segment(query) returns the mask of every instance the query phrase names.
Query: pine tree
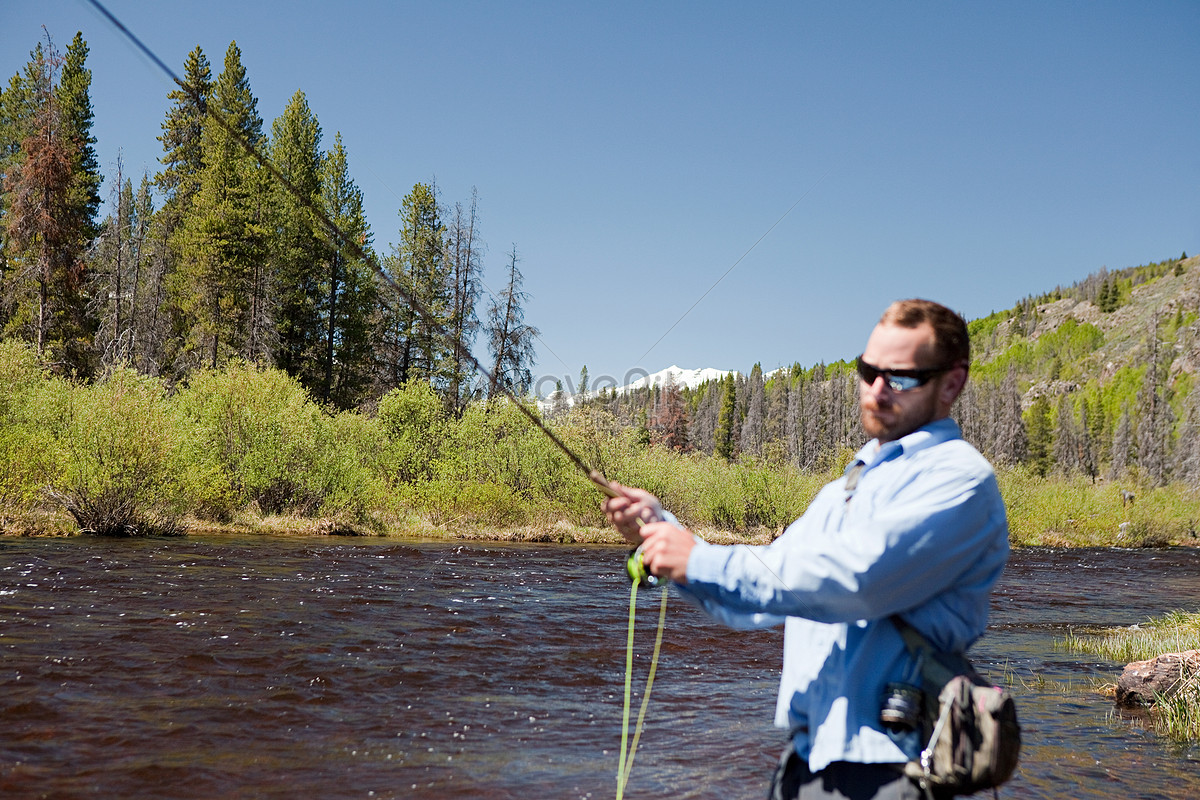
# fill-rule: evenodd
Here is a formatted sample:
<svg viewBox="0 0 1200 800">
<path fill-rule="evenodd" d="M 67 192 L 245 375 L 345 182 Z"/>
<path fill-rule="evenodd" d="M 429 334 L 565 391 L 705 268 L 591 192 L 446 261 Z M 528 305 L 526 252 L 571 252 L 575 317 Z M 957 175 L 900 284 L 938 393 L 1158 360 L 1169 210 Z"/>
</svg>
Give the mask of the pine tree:
<svg viewBox="0 0 1200 800">
<path fill-rule="evenodd" d="M 93 114 L 90 97 L 91 72 L 85 65 L 89 49 L 80 32 L 78 31 L 64 54 L 61 77 L 55 92 L 61 119 L 63 137 L 72 143 L 72 178 L 68 207 L 71 217 L 70 223 L 80 238 L 80 248 L 86 248 L 98 233 L 97 217 L 100 204 L 99 190 L 103 182 L 95 149 L 96 139 L 92 134 Z"/>
<path fill-rule="evenodd" d="M 857 391 L 859 381 L 856 374 L 843 367 L 837 370 L 830 381 L 831 429 L 834 436 L 829 445 L 829 451 L 834 452 L 840 449 L 857 447 L 861 433 L 859 408 Z"/>
<path fill-rule="evenodd" d="M 734 456 L 737 395 L 734 374 L 729 372 L 722 381 L 722 392 L 717 424 L 714 434 L 714 455 L 730 462 Z"/>
<path fill-rule="evenodd" d="M 1200 385 L 1193 384 L 1184 404 L 1183 417 L 1179 426 L 1175 455 L 1174 472 L 1176 478 L 1194 485 L 1200 481 Z"/>
<path fill-rule="evenodd" d="M 746 410 L 740 433 L 739 448 L 741 453 L 758 458 L 762 456 L 766 437 L 766 399 L 761 364 L 755 363 L 746 382 Z"/>
<path fill-rule="evenodd" d="M 81 173 L 86 169 L 90 134 L 89 73 L 82 67 L 87 47 L 78 36 L 67 59 L 59 55 L 51 43 L 34 50 L 19 92 L 31 105 L 15 108 L 6 102 L 6 115 L 33 112 L 30 118 L 8 117 L 5 128 L 25 134 L 18 152 L 5 164 L 4 191 L 6 202 L 3 220 L 6 261 L 3 279 L 6 331 L 22 335 L 61 372 L 86 376 L 92 373 L 91 333 L 86 315 L 84 255 L 96 231 L 85 189 L 96 176 Z M 56 82 L 59 70 L 69 63 L 72 81 L 66 88 Z"/>
<path fill-rule="evenodd" d="M 481 275 L 484 249 L 479 232 L 477 201 L 477 191 L 473 189 L 468 207 L 456 202 L 446 234 L 445 261 L 452 298 L 447 323 L 453 346 L 450 356 L 446 392 L 457 411 L 461 414 L 472 394 L 472 384 L 476 376 L 473 362 L 469 355 L 480 325 L 476 307 L 482 288 Z"/>
<path fill-rule="evenodd" d="M 170 210 L 176 218 L 182 214 L 200 187 L 200 177 L 203 167 L 203 132 L 207 121 L 204 107 L 211 97 L 213 86 L 210 63 L 199 45 L 189 53 L 184 66 L 184 82 L 189 89 L 177 88 L 166 95 L 172 104 L 162 124 L 162 134 L 158 137 L 163 146 L 164 154 L 161 159 L 164 169 L 155 176 L 155 183 L 165 196 L 164 212 Z"/>
<path fill-rule="evenodd" d="M 714 451 L 715 434 L 718 423 L 719 412 L 724 390 L 724 379 L 705 381 L 696 390 L 695 408 L 689 427 L 689 448 L 711 456 Z"/>
<path fill-rule="evenodd" d="M 377 293 L 374 271 L 343 242 L 328 240 L 327 245 L 327 261 L 318 310 L 324 329 L 324 347 L 319 360 L 323 375 L 319 397 L 342 408 L 352 407 L 362 400 L 372 381 L 373 355 L 371 345 Z M 335 135 L 333 146 L 323 159 L 321 177 L 321 208 L 334 224 L 364 250 L 370 250 L 371 234 L 364 214 L 362 193 L 350 178 L 346 152 L 340 134 Z"/>
<path fill-rule="evenodd" d="M 0 293 L 0 331 L 6 330 L 13 310 L 8 284 L 10 268 L 9 263 L 10 251 L 7 218 L 11 201 L 9 188 L 11 171 L 19 164 L 22 143 L 28 135 L 35 110 L 31 85 L 26 79 L 26 74 L 19 72 L 10 79 L 7 89 L 0 87 Z M 31 65 L 37 61 L 35 50 L 35 58 L 31 59 Z"/>
<path fill-rule="evenodd" d="M 151 237 L 152 276 L 150 280 L 158 305 L 154 314 L 153 341 L 147 342 L 147 357 L 155 364 L 155 374 L 173 364 L 185 365 L 199 361 L 194 352 L 190 358 L 186 352 L 185 338 L 195 318 L 180 305 L 181 300 L 191 300 L 188 294 L 193 285 L 187 278 L 175 274 L 192 254 L 184 221 L 191 211 L 194 199 L 200 189 L 203 166 L 203 135 L 207 120 L 206 106 L 211 98 L 213 84 L 210 63 L 198 45 L 188 54 L 184 67 L 184 82 L 188 88 L 178 87 L 166 95 L 172 103 L 161 125 L 160 141 L 164 151 L 160 159 L 163 169 L 154 177 L 154 184 L 163 197 L 163 206 L 154 216 Z"/>
<path fill-rule="evenodd" d="M 131 326 L 134 273 L 138 256 L 138 246 L 134 239 L 134 195 L 131 181 L 124 176 L 122 159 L 118 156 L 114 210 L 102 223 L 100 241 L 93 256 L 90 273 L 98 320 L 94 344 L 100 352 L 101 364 L 106 367 L 130 361 L 132 355 Z"/>
<path fill-rule="evenodd" d="M 1131 417 L 1128 406 L 1122 406 L 1121 413 L 1113 435 L 1112 450 L 1109 475 L 1111 479 L 1120 479 L 1125 475 L 1129 467 L 1133 436 Z"/>
<path fill-rule="evenodd" d="M 256 148 L 263 145 L 262 125 L 236 42 L 230 42 L 223 69 L 214 86 L 209 106 L 211 113 L 219 114 L 231 130 L 216 124 L 205 125 L 202 134 L 203 169 L 200 174 L 200 184 L 184 222 L 182 262 L 171 280 L 173 305 L 180 310 L 185 337 L 184 356 L 193 367 L 205 362 L 213 368 L 236 356 L 257 362 L 269 358 L 274 346 L 273 277 L 267 259 L 270 216 L 269 185 L 258 164 L 244 149 L 242 141 Z"/>
<path fill-rule="evenodd" d="M 39 109 L 38 98 L 46 96 L 47 90 L 42 84 L 47 75 L 46 53 L 40 42 L 30 54 L 30 59 L 22 70 L 12 76 L 6 89 L 0 93 L 0 329 L 6 336 L 20 332 L 30 339 L 32 330 L 28 317 L 28 303 L 21 302 L 29 293 L 28 277 L 32 270 L 28 258 L 21 258 L 20 248 L 16 245 L 15 230 L 12 217 L 13 189 L 20 176 L 20 168 L 25 156 L 22 146 L 34 130 L 35 118 Z"/>
<path fill-rule="evenodd" d="M 1106 417 L 1103 402 L 1097 393 L 1087 400 L 1087 430 L 1093 453 L 1097 475 L 1101 465 L 1107 461 L 1110 455 L 1111 445 L 1112 421 Z"/>
<path fill-rule="evenodd" d="M 446 336 L 452 297 L 444 261 L 444 238 L 446 231 L 440 217 L 435 186 L 418 182 L 403 200 L 399 214 L 401 218 L 400 238 L 385 266 L 391 280 L 399 289 L 388 287 L 384 294 L 385 315 L 381 329 L 380 353 L 383 379 L 401 385 L 411 380 L 429 381 L 444 397 L 447 389 L 450 357 L 454 346 Z"/>
<path fill-rule="evenodd" d="M 37 95 L 38 85 L 42 79 L 46 56 L 44 48 L 39 43 L 30 54 L 30 60 L 23 70 L 12 76 L 7 87 L 0 92 L 0 178 L 4 177 L 19 159 L 22 142 L 33 131 L 33 121 L 38 108 Z"/>
<path fill-rule="evenodd" d="M 651 426 L 655 433 L 657 442 L 673 450 L 684 451 L 690 449 L 688 434 L 688 418 L 682 393 L 675 379 L 673 372 L 669 372 L 665 384 L 661 386 Z"/>
<path fill-rule="evenodd" d="M 160 366 L 160 349 L 167 336 L 166 319 L 162 313 L 164 296 L 162 276 L 156 267 L 162 263 L 156 256 L 152 230 L 154 211 L 149 175 L 144 173 L 136 193 L 130 180 L 124 177 L 123 162 L 118 157 L 117 192 L 113 212 L 102 222 L 100 240 L 94 249 L 91 269 L 91 293 L 98 324 L 95 336 L 95 347 L 105 368 L 124 362 L 147 374 L 157 374 Z"/>
<path fill-rule="evenodd" d="M 787 376 L 778 372 L 767 384 L 765 439 L 772 447 L 771 457 L 777 461 L 784 461 L 787 450 L 787 422 L 789 395 L 788 386 L 789 380 Z"/>
<path fill-rule="evenodd" d="M 1165 379 L 1168 365 L 1159 337 L 1159 320 L 1155 314 L 1147 341 L 1148 357 L 1143 384 L 1137 395 L 1138 422 L 1136 443 L 1137 463 L 1147 477 L 1156 485 L 1164 484 L 1169 476 L 1171 432 L 1174 426 L 1174 416 L 1167 393 L 1169 388 Z"/>
<path fill-rule="evenodd" d="M 1079 450 L 1081 439 L 1073 411 L 1073 404 L 1069 396 L 1063 395 L 1058 399 L 1055 426 L 1053 437 L 1053 465 L 1056 471 L 1068 475 L 1081 470 L 1082 465 L 1079 456 Z"/>
<path fill-rule="evenodd" d="M 491 303 L 485 330 L 493 362 L 487 396 L 492 399 L 507 390 L 520 396 L 527 393 L 532 382 L 531 366 L 535 355 L 534 340 L 539 334 L 538 329 L 524 323 L 524 307 L 529 295 L 522 290 L 523 278 L 518 267 L 519 257 L 514 243 L 508 259 L 506 287 Z"/>
<path fill-rule="evenodd" d="M 1044 396 L 1039 396 L 1027 410 L 1027 434 L 1029 445 L 1029 463 L 1034 473 L 1040 476 L 1046 476 L 1051 469 L 1053 454 L 1053 427 L 1050 417 L 1051 407 L 1048 399 Z"/>
<path fill-rule="evenodd" d="M 1022 418 L 1022 401 L 1015 368 L 1011 364 L 998 390 L 995 416 L 996 434 L 994 440 L 994 457 L 1000 462 L 1011 465 L 1022 463 L 1030 456 L 1030 440 Z"/>
<path fill-rule="evenodd" d="M 960 427 L 964 439 L 971 443 L 981 452 L 987 454 L 991 454 L 990 441 L 985 437 L 991 427 L 983 425 L 981 408 L 992 392 L 977 381 L 968 381 L 956 402 L 953 411 L 953 415 Z"/>
<path fill-rule="evenodd" d="M 803 416 L 804 382 L 802 373 L 795 372 L 789 376 L 788 399 L 785 426 L 786 455 L 788 462 L 799 468 L 802 462 L 803 439 L 804 423 Z"/>
<path fill-rule="evenodd" d="M 1098 460 L 1090 420 L 1089 404 L 1085 396 L 1080 404 L 1080 422 L 1078 430 L 1077 455 L 1079 469 L 1094 482 L 1098 475 Z"/>
<path fill-rule="evenodd" d="M 274 184 L 274 204 L 278 217 L 271 240 L 277 289 L 275 323 L 278 346 L 275 357 L 276 365 L 297 378 L 306 389 L 316 394 L 322 389 L 326 377 L 322 355 L 325 340 L 318 308 L 323 298 L 322 286 L 326 264 L 330 257 L 327 241 L 319 236 L 311 209 L 319 205 L 321 190 L 321 128 L 302 91 L 296 91 L 280 117 L 274 121 L 269 152 L 270 160 L 300 197 L 278 182 Z"/>
<path fill-rule="evenodd" d="M 824 377 L 824 365 L 818 364 L 814 369 L 811 378 L 802 385 L 802 397 L 799 406 L 801 413 L 799 436 L 800 448 L 798 463 L 801 469 L 814 469 L 819 467 L 822 455 L 828 450 L 827 433 L 827 411 L 828 407 L 827 390 L 828 383 Z"/>
</svg>

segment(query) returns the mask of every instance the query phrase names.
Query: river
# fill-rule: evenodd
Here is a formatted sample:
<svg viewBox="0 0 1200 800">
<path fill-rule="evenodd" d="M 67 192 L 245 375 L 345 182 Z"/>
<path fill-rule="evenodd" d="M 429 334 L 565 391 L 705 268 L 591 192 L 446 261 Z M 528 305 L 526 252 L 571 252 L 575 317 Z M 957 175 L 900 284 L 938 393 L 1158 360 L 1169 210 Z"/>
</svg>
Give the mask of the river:
<svg viewBox="0 0 1200 800">
<path fill-rule="evenodd" d="M 620 548 L 319 538 L 195 536 L 181 539 L 0 539 L 0 796 L 8 798 L 527 798 L 612 798 L 620 733 L 628 591 Z M 1177 608 L 1195 609 L 1200 591 L 1200 551 L 1196 550 L 1016 550 L 993 602 L 992 628 L 972 653 L 984 672 L 1014 677 L 1025 741 L 1020 773 L 1000 794 L 1011 798 L 1200 798 L 1197 748 L 1171 745 L 1115 714 L 1095 684 L 1114 681 L 1122 666 L 1057 650 L 1054 641 L 1072 627 L 1132 624 Z M 659 671 L 627 797 L 761 798 L 782 740 L 771 724 L 782 643 L 780 633 L 724 631 L 676 597 L 671 602 Z M 657 598 L 644 590 L 639 601 L 637 686 L 649 665 Z"/>
</svg>

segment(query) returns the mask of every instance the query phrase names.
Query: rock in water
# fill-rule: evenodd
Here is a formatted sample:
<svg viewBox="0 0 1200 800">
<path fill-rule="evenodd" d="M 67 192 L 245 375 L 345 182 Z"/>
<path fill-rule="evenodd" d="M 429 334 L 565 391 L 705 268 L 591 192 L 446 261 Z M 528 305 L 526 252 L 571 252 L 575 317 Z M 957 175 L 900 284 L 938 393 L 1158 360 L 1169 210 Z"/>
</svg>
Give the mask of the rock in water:
<svg viewBox="0 0 1200 800">
<path fill-rule="evenodd" d="M 1117 706 L 1129 708 L 1152 705 L 1157 696 L 1168 696 L 1189 679 L 1195 678 L 1200 669 L 1200 650 L 1190 650 L 1185 652 L 1164 654 L 1151 659 L 1131 663 L 1127 665 L 1118 681 L 1115 696 Z"/>
</svg>

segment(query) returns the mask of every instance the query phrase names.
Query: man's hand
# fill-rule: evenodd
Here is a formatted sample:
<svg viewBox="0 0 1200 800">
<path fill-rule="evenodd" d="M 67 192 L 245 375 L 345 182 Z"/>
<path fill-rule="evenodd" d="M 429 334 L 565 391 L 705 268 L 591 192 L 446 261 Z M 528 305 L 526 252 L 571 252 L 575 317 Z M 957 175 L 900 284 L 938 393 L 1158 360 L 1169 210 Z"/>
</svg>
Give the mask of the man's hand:
<svg viewBox="0 0 1200 800">
<path fill-rule="evenodd" d="M 602 507 L 609 521 L 631 544 L 642 545 L 643 562 L 651 574 L 685 584 L 687 562 L 695 542 L 691 532 L 664 521 L 661 503 L 655 496 L 645 490 L 609 483 L 622 496 L 605 500 Z"/>
<path fill-rule="evenodd" d="M 642 543 L 643 538 L 641 525 L 662 521 L 662 506 L 657 498 L 645 490 L 624 486 L 611 481 L 610 486 L 622 495 L 618 497 L 606 499 L 601 507 L 609 521 L 628 542 L 636 545 Z"/>
<path fill-rule="evenodd" d="M 654 522 L 641 527 L 643 563 L 651 573 L 661 578 L 666 578 L 681 584 L 687 584 L 687 565 L 695 540 L 691 532 L 667 522 Z"/>
</svg>

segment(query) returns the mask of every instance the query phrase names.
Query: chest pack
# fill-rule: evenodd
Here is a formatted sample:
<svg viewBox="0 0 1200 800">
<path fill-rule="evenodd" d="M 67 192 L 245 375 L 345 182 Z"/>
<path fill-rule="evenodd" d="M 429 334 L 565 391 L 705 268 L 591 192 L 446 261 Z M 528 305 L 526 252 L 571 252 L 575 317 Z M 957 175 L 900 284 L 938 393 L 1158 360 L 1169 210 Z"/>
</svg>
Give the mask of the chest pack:
<svg viewBox="0 0 1200 800">
<path fill-rule="evenodd" d="M 892 620 L 901 633 L 910 652 L 921 666 L 926 744 L 918 759 L 905 765 L 905 774 L 917 781 L 928 797 L 940 799 L 1000 786 L 1011 777 L 1018 763 L 1020 747 L 1020 732 L 1014 699 L 1008 691 L 985 680 L 964 655 L 937 651 L 921 633 L 898 616 L 892 616 Z"/>
</svg>

